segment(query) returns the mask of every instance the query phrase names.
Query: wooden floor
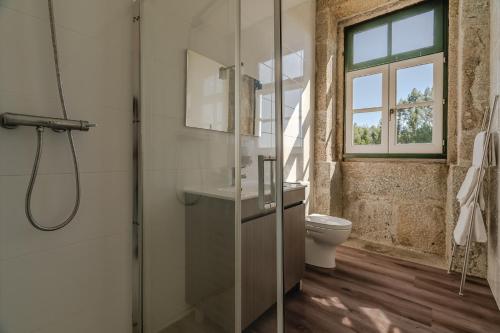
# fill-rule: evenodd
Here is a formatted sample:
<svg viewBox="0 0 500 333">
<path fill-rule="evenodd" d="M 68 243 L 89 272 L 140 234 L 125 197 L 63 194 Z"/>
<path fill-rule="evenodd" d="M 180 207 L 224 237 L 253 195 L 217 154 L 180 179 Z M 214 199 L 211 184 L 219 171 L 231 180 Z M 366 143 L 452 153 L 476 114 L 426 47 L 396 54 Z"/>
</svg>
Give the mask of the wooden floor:
<svg viewBox="0 0 500 333">
<path fill-rule="evenodd" d="M 337 268 L 333 270 L 326 270 L 308 267 L 304 278 L 302 291 L 298 291 L 288 295 L 285 302 L 285 310 L 286 332 L 372 333 L 434 332 L 449 333 L 471 332 L 484 333 L 500 333 L 500 313 L 488 286 L 484 280 L 476 279 L 469 279 L 463 298 L 457 295 L 459 280 L 459 275 L 448 275 L 442 270 L 351 248 L 339 247 L 337 251 Z M 275 311 L 270 310 L 247 329 L 244 333 L 276 333 Z"/>
</svg>

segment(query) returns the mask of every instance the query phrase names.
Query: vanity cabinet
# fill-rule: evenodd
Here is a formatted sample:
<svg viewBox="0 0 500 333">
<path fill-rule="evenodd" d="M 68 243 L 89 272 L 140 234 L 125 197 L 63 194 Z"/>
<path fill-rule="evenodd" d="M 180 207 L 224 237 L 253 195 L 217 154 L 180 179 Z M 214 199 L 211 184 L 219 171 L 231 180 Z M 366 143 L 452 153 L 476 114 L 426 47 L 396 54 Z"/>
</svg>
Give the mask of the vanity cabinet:
<svg viewBox="0 0 500 333">
<path fill-rule="evenodd" d="M 275 214 L 270 214 L 242 224 L 242 328 L 246 328 L 251 322 L 257 318 L 276 302 L 276 231 Z"/>
<path fill-rule="evenodd" d="M 208 318 L 229 332 L 234 328 L 234 274 L 235 270 L 234 213 L 234 201 L 208 195 L 186 193 L 186 301 Z M 242 300 L 242 327 L 245 328 L 276 303 L 277 292 L 276 269 L 276 214 L 274 209 L 263 211 L 258 209 L 257 198 L 251 197 L 242 200 L 241 252 Z M 305 206 L 302 202 L 305 198 L 305 187 L 284 190 L 284 280 L 285 292 L 289 291 L 300 283 L 305 269 Z"/>
<path fill-rule="evenodd" d="M 276 213 L 248 221 L 242 225 L 242 327 L 245 328 L 272 306 L 276 303 L 277 291 L 276 250 Z M 284 218 L 284 282 L 285 292 L 289 291 L 299 283 L 303 276 L 305 259 L 305 208 L 304 203 L 285 209 Z"/>
</svg>

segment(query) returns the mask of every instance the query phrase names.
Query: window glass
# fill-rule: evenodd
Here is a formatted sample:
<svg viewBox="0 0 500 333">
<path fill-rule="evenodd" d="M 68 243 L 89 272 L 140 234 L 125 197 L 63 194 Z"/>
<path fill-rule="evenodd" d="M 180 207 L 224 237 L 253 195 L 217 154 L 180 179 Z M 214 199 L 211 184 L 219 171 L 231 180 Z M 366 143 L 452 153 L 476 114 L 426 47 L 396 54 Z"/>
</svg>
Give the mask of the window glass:
<svg viewBox="0 0 500 333">
<path fill-rule="evenodd" d="M 399 144 L 432 143 L 433 117 L 433 109 L 429 106 L 422 106 L 420 107 L 415 107 L 400 109 L 397 110 L 397 130 L 397 143 Z"/>
<path fill-rule="evenodd" d="M 283 72 L 284 80 L 289 79 L 296 79 L 301 78 L 304 74 L 304 50 L 299 50 L 301 51 L 291 53 L 283 56 Z"/>
<path fill-rule="evenodd" d="M 371 60 L 388 56 L 387 52 L 388 38 L 388 25 L 387 24 L 374 28 L 353 34 L 353 64 L 355 64 Z"/>
<path fill-rule="evenodd" d="M 260 96 L 260 134 L 265 133 L 273 134 L 274 121 L 273 117 L 274 113 L 274 105 L 273 98 L 272 94 L 269 94 Z"/>
<path fill-rule="evenodd" d="M 397 86 L 397 99 L 396 97 L 397 104 L 409 104 L 419 102 L 432 101 L 433 98 L 434 64 L 424 64 L 416 66 L 410 67 L 397 70 L 396 78 Z"/>
<path fill-rule="evenodd" d="M 432 47 L 434 44 L 434 10 L 400 20 L 392 23 L 392 54 L 397 54 L 423 48 Z"/>
<path fill-rule="evenodd" d="M 353 114 L 353 145 L 368 145 L 381 144 L 382 138 L 382 111 L 377 111 L 375 112 L 362 112 Z"/>
<path fill-rule="evenodd" d="M 273 59 L 268 61 L 259 63 L 259 81 L 263 84 L 268 84 L 273 82 L 274 80 L 274 73 L 273 69 L 274 63 Z"/>
<path fill-rule="evenodd" d="M 358 77 L 353 79 L 353 109 L 362 109 L 367 108 L 382 107 L 382 83 L 383 77 L 381 72 L 376 74 Z"/>
</svg>

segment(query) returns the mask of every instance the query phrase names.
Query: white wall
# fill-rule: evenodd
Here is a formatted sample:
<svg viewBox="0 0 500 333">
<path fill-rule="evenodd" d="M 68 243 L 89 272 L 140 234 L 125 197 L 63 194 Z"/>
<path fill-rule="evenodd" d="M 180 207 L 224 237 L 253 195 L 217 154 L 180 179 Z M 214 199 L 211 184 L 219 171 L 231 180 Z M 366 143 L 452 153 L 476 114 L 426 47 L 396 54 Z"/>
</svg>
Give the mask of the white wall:
<svg viewBox="0 0 500 333">
<path fill-rule="evenodd" d="M 184 187 L 193 187 L 207 190 L 229 185 L 231 180 L 231 168 L 234 164 L 234 135 L 185 127 L 185 74 L 186 52 L 188 48 L 227 66 L 234 65 L 234 0 L 191 0 L 179 1 L 144 0 L 142 20 L 143 93 L 144 169 L 144 303 L 146 332 L 156 333 L 187 314 L 191 308 L 185 301 L 185 207 L 182 201 Z M 285 133 L 286 180 L 308 180 L 310 171 L 309 152 L 312 119 L 314 70 L 314 32 L 315 0 L 286 0 L 284 22 L 284 54 L 291 54 L 304 50 L 302 58 L 294 57 L 296 65 L 285 64 L 285 74 L 299 66 L 304 74 L 289 79 L 285 88 L 286 117 L 291 119 Z M 273 58 L 273 2 L 266 0 L 242 0 L 242 59 L 245 73 L 263 81 L 270 72 L 260 73 L 258 65 Z M 272 130 L 267 130 L 259 137 L 242 137 L 242 154 L 250 157 L 253 163 L 244 170 L 249 180 L 257 181 L 256 167 L 258 154 L 274 152 L 274 135 Z M 270 99 L 267 110 L 274 113 Z"/>
<path fill-rule="evenodd" d="M 24 213 L 24 197 L 35 152 L 36 138 L 34 129 L 22 128 L 10 131 L 0 128 L 0 333 L 131 332 L 131 240 L 132 182 L 131 73 L 132 0 L 54 0 L 63 80 L 69 116 L 94 122 L 99 126 L 87 133 L 74 133 L 76 148 L 79 154 L 82 188 L 81 208 L 74 221 L 63 230 L 49 233 L 37 231 L 29 225 Z M 60 116 L 49 28 L 47 0 L 0 0 L 0 112 L 15 112 L 54 116 Z M 38 181 L 33 196 L 33 212 L 42 223 L 50 224 L 67 216 L 73 206 L 74 192 L 71 157 L 66 135 L 46 131 L 44 151 Z"/>
<path fill-rule="evenodd" d="M 500 94 L 500 3 L 498 0 L 490 1 L 491 18 L 490 16 L 490 39 L 491 43 L 490 54 L 490 69 L 491 91 L 491 101 L 495 95 Z M 500 308 L 500 246 L 499 242 L 500 236 L 500 231 L 498 227 L 500 216 L 497 215 L 493 220 L 490 224 L 489 229 L 488 256 L 488 280 L 498 304 Z M 500 168 L 496 168 L 497 173 L 496 177 L 497 181 L 496 191 L 497 190 L 496 199 L 500 200 Z M 495 114 L 496 118 L 494 122 L 494 130 L 498 132 L 500 129 L 500 123 L 499 110 L 497 109 Z M 497 139 L 497 156 L 500 156 L 500 146 Z M 497 214 L 499 213 L 500 201 L 497 200 L 496 206 Z"/>
</svg>

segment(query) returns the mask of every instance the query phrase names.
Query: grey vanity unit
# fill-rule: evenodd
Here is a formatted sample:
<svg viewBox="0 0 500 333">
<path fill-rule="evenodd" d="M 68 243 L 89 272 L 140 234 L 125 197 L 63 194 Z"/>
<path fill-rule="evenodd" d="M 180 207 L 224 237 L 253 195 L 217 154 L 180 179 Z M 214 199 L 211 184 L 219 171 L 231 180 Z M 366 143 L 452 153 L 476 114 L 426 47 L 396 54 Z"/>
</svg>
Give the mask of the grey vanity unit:
<svg viewBox="0 0 500 333">
<path fill-rule="evenodd" d="M 234 261 L 235 244 L 234 239 L 234 199 L 218 192 L 187 191 L 185 195 L 186 203 L 186 301 L 195 307 L 197 311 L 209 320 L 219 325 L 229 332 L 234 329 L 234 294 L 234 282 L 235 278 Z M 245 328 L 276 303 L 276 213 L 274 209 L 262 210 L 258 208 L 257 196 L 250 193 L 242 194 L 242 237 L 241 241 L 242 309 L 242 327 Z M 298 287 L 304 273 L 305 261 L 305 186 L 299 185 L 286 185 L 284 189 L 285 212 L 284 217 L 284 263 L 285 293 Z"/>
</svg>

